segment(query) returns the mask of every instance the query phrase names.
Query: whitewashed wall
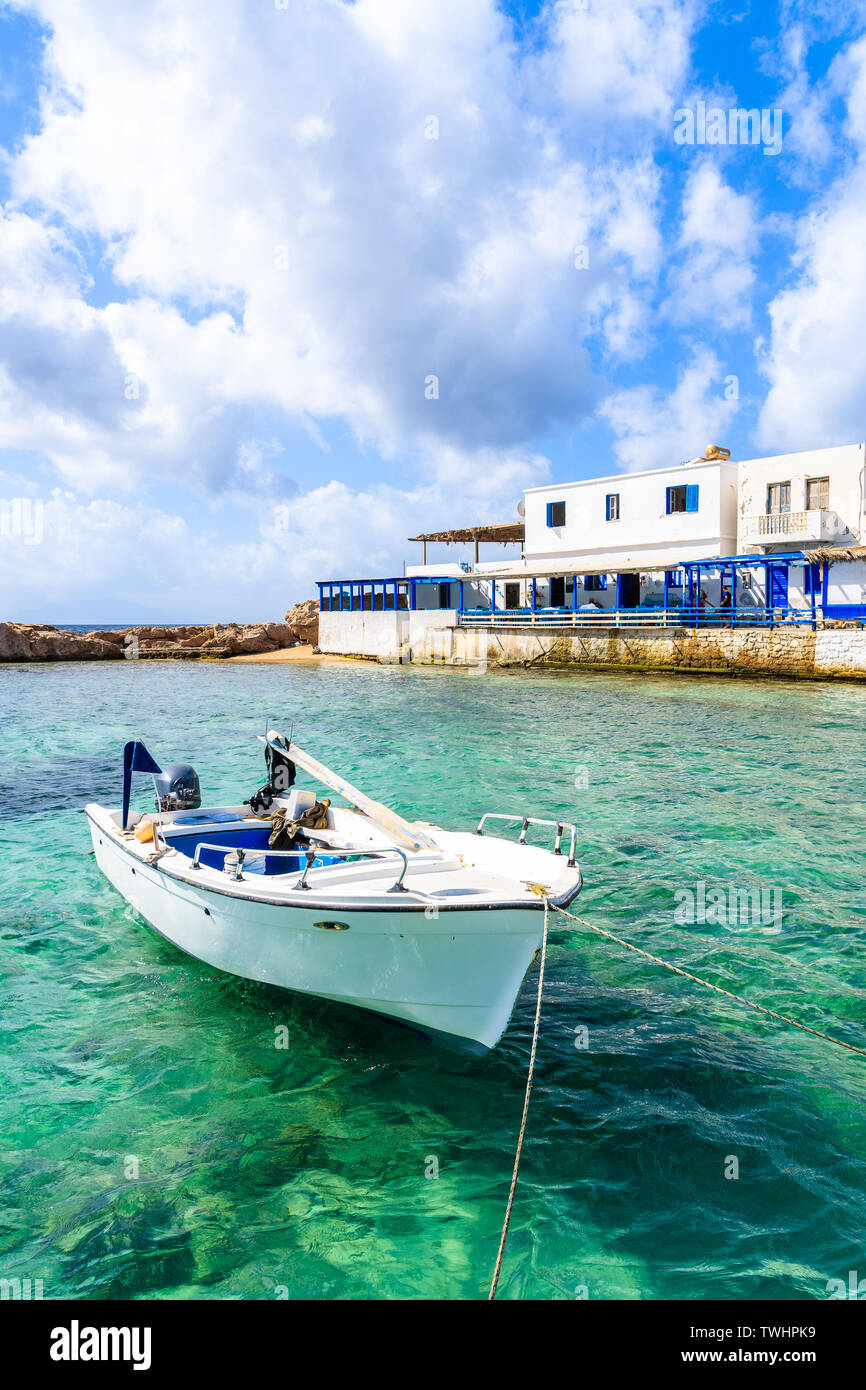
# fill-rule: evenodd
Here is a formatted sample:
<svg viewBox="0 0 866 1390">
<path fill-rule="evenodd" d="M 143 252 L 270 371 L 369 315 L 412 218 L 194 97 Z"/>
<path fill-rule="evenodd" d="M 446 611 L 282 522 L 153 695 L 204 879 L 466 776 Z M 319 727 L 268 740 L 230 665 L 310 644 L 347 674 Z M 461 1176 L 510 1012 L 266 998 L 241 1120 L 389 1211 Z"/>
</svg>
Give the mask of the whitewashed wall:
<svg viewBox="0 0 866 1390">
<path fill-rule="evenodd" d="M 414 647 L 420 647 L 446 660 L 451 659 L 451 633 L 457 625 L 457 609 L 444 610 L 418 609 L 419 610 L 331 612 L 323 611 L 320 615 L 318 645 L 322 651 L 334 654 L 374 657 L 386 661 L 408 660 Z"/>
<path fill-rule="evenodd" d="M 866 603 L 866 564 L 862 560 L 834 564 L 830 567 L 828 582 L 828 603 L 835 604 L 847 603 L 860 604 Z"/>
<path fill-rule="evenodd" d="M 829 510 L 836 513 L 842 524 L 828 539 L 829 543 L 852 544 L 860 541 L 866 522 L 863 512 L 865 478 L 863 472 L 866 461 L 866 446 L 861 443 L 741 461 L 738 465 L 738 547 L 741 553 L 767 543 L 765 539 L 760 541 L 750 531 L 748 519 L 766 514 L 768 484 L 780 482 L 791 482 L 790 512 L 806 511 L 806 483 L 808 478 L 829 477 Z M 773 543 L 784 548 L 784 537 L 777 537 Z M 792 548 L 803 548 L 797 541 Z"/>
<path fill-rule="evenodd" d="M 393 660 L 398 658 L 402 645 L 408 638 L 410 612 L 406 610 L 325 612 L 320 612 L 318 644 L 322 651 L 337 654 L 367 656 Z"/>
<path fill-rule="evenodd" d="M 642 565 L 660 569 L 676 567 L 678 561 L 733 554 L 737 533 L 737 466 L 733 462 L 703 462 L 531 489 L 526 492 L 526 559 L 534 567 L 551 559 L 559 566 L 575 562 L 575 569 L 611 566 L 611 570 Z M 699 508 L 694 513 L 666 513 L 666 487 L 689 484 L 699 486 Z M 546 524 L 548 502 L 566 502 L 565 526 L 551 529 Z M 607 522 L 605 500 L 608 493 L 620 494 L 620 519 Z"/>
</svg>

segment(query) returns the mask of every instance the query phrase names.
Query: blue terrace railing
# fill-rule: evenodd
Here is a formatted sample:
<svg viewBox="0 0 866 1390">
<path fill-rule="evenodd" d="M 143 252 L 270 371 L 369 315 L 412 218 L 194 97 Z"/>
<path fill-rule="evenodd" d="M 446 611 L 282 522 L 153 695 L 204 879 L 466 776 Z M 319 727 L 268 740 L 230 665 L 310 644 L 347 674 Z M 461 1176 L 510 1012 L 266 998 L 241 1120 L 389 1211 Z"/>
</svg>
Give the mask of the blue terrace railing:
<svg viewBox="0 0 866 1390">
<path fill-rule="evenodd" d="M 688 605 L 665 608 L 652 607 L 625 609 L 528 609 L 466 610 L 458 613 L 458 625 L 466 627 L 483 627 L 488 626 L 603 629 L 610 628 L 741 628 L 746 627 L 769 628 L 785 625 L 811 625 L 822 615 L 819 607 L 814 615 L 811 608 L 773 608 L 754 607 L 735 609 L 698 608 Z"/>
</svg>

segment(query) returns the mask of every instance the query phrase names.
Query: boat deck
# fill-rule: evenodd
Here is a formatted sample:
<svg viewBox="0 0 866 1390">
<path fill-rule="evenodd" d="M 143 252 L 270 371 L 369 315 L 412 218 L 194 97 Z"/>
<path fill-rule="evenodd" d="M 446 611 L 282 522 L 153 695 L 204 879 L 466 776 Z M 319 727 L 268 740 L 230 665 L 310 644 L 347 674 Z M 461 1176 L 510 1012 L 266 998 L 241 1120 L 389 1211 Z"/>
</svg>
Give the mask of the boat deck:
<svg viewBox="0 0 866 1390">
<path fill-rule="evenodd" d="M 308 868 L 305 845 L 282 854 L 266 848 L 271 821 L 251 815 L 245 806 L 206 808 L 192 816 L 172 812 L 159 817 L 158 844 L 137 840 L 133 829 L 120 830 L 120 813 L 97 805 L 87 806 L 89 817 L 140 863 L 157 866 L 161 873 L 222 894 L 296 906 L 350 902 L 357 907 L 425 911 L 432 916 L 457 908 L 541 907 L 543 892 L 556 902 L 570 901 L 580 888 L 580 869 L 568 865 L 564 855 L 495 835 L 445 831 L 426 826 L 439 848 L 403 852 L 361 812 L 334 808 L 328 829 L 304 831 L 312 860 Z"/>
</svg>

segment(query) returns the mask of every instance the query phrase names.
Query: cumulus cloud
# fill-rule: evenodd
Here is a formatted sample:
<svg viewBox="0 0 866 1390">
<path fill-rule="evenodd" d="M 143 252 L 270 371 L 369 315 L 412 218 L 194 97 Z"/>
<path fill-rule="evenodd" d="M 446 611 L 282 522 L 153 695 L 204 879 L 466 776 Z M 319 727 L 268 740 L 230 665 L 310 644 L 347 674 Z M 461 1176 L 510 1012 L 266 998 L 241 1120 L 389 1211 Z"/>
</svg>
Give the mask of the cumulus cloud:
<svg viewBox="0 0 866 1390">
<path fill-rule="evenodd" d="M 215 509 L 200 511 L 194 524 L 178 513 L 142 500 L 84 499 L 68 489 L 53 488 L 40 497 L 38 486 L 24 475 L 0 474 L 0 591 L 11 605 L 3 617 L 23 620 L 150 621 L 156 593 L 166 621 L 210 621 L 233 617 L 279 618 L 289 599 L 314 593 L 314 581 L 342 577 L 401 574 L 408 536 L 453 525 L 457 506 L 461 522 L 513 520 L 522 487 L 548 481 L 549 463 L 542 455 L 510 455 L 489 449 L 468 457 L 446 448 L 436 461 L 438 479 L 402 487 L 380 482 L 358 490 L 334 479 L 301 494 L 246 497 L 245 505 L 254 528 L 251 538 L 226 542 Z"/>
<path fill-rule="evenodd" d="M 709 349 L 699 349 L 694 354 L 691 363 L 680 371 L 675 387 L 667 394 L 655 387 L 641 386 L 614 393 L 602 403 L 601 412 L 615 434 L 615 453 L 619 466 L 626 471 L 668 466 L 696 457 L 708 443 L 722 443 L 736 416 L 738 401 L 725 398 L 722 368 L 716 355 Z"/>
<path fill-rule="evenodd" d="M 119 357 L 140 359 L 149 399 L 131 428 L 129 456 L 171 469 L 181 447 L 196 454 L 190 421 L 215 418 L 228 404 L 266 406 L 290 417 L 345 418 L 357 436 L 391 458 L 413 447 L 432 458 L 438 448 L 518 447 L 539 430 L 587 416 L 599 394 L 583 339 L 599 328 L 611 352 L 628 352 L 639 316 L 631 303 L 630 276 L 649 272 L 657 253 L 652 178 L 644 156 L 598 174 L 552 135 L 556 107 L 530 114 L 523 103 L 536 58 L 519 61 L 505 18 L 490 0 L 373 0 L 253 7 L 213 0 L 205 16 L 191 0 L 142 0 L 134 28 L 110 0 L 17 0 L 50 27 L 40 128 L 12 162 L 10 172 L 17 203 L 101 243 L 113 277 L 133 302 L 97 311 Z M 561 101 L 574 102 L 578 62 L 593 67 L 592 102 L 609 93 L 636 118 L 656 112 L 685 57 L 686 20 L 681 6 L 652 4 L 627 23 L 590 14 L 588 48 L 561 6 L 554 13 Z M 242 448 L 245 420 L 223 422 L 235 450 Z M 590 246 L 589 267 L 575 269 L 574 248 Z M 209 471 L 207 482 L 219 487 L 226 469 Z M 424 391 L 429 377 L 438 378 L 438 395 Z"/>
<path fill-rule="evenodd" d="M 711 320 L 720 332 L 748 326 L 751 320 L 751 296 L 754 280 L 751 258 L 756 249 L 758 234 L 752 200 L 748 194 L 738 194 L 725 182 L 715 164 L 705 160 L 688 177 L 684 189 L 679 244 L 683 258 L 668 276 L 670 289 L 664 311 L 678 324 Z"/>
<path fill-rule="evenodd" d="M 632 141 L 641 141 L 640 123 L 652 127 L 670 122 L 675 96 L 688 68 L 691 32 L 696 20 L 697 6 L 677 0 L 611 0 L 603 5 L 590 4 L 588 0 L 556 0 L 551 27 L 552 51 L 544 67 L 567 111 L 598 128 L 630 127 Z"/>
<path fill-rule="evenodd" d="M 180 516 L 142 502 L 122 503 L 105 497 L 84 501 L 68 490 L 52 489 L 46 497 L 24 494 L 30 508 L 11 508 L 13 481 L 0 476 L 4 524 L 0 538 L 0 590 L 6 597 L 5 620 L 62 622 L 103 621 L 131 622 L 152 620 L 155 593 L 166 620 L 215 621 L 256 612 L 259 617 L 276 619 L 280 597 L 263 609 L 262 598 L 270 591 L 278 551 L 262 543 L 225 544 L 205 523 L 192 526 Z M 228 569 L 232 575 L 230 587 L 226 582 Z"/>
<path fill-rule="evenodd" d="M 769 387 L 759 421 L 759 441 L 767 450 L 800 449 L 850 442 L 863 439 L 863 400 L 866 393 L 866 340 L 862 331 L 866 313 L 866 240 L 862 231 L 866 214 L 866 37 L 849 46 L 835 68 L 846 102 L 845 128 L 857 151 L 854 160 L 797 223 L 793 282 L 778 293 L 769 306 L 772 333 L 762 363 Z"/>
</svg>

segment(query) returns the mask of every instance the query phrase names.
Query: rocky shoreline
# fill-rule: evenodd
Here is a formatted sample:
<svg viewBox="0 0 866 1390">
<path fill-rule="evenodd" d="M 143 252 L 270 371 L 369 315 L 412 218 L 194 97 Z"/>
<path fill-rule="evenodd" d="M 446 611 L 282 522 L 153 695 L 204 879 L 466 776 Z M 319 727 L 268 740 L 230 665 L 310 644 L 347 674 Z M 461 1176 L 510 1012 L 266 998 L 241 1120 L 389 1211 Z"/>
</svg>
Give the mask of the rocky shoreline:
<svg viewBox="0 0 866 1390">
<path fill-rule="evenodd" d="M 307 600 L 289 609 L 282 623 L 190 625 L 184 626 L 138 626 L 106 632 L 72 633 L 49 625 L 0 622 L 0 661 L 9 663 L 125 659 L 225 659 L 240 655 L 266 654 L 304 644 L 316 646 L 318 634 L 318 606 L 315 600 Z"/>
</svg>

